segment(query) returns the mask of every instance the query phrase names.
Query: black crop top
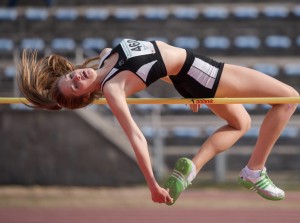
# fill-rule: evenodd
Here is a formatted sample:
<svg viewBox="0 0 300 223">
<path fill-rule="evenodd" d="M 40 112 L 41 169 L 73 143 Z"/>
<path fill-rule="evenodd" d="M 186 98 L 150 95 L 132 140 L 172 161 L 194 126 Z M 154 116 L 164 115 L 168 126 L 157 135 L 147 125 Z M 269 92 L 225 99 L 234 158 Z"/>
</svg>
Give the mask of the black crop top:
<svg viewBox="0 0 300 223">
<path fill-rule="evenodd" d="M 101 85 L 101 91 L 103 90 L 104 84 L 122 71 L 130 71 L 135 74 L 148 86 L 157 80 L 167 75 L 167 71 L 156 43 L 155 41 L 143 41 L 128 39 L 124 39 L 114 48 L 101 59 L 99 66 L 100 69 L 103 66 L 103 62 L 111 55 L 118 53 L 119 57 L 117 62 L 111 70 L 105 77 Z"/>
</svg>

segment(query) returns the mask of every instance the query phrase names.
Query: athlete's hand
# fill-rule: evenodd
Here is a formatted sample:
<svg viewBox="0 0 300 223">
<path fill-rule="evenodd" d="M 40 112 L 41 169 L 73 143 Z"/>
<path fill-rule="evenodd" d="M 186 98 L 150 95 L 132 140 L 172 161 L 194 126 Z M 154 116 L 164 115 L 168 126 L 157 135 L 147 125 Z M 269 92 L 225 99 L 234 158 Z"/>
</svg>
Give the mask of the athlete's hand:
<svg viewBox="0 0 300 223">
<path fill-rule="evenodd" d="M 167 189 L 167 190 L 163 188 L 158 186 L 158 187 L 155 188 L 151 190 L 151 193 L 153 202 L 160 203 L 173 203 L 173 197 L 172 199 L 169 193 L 169 189 Z"/>
<path fill-rule="evenodd" d="M 189 104 L 189 106 L 193 112 L 199 112 L 197 111 L 201 108 L 201 104 Z"/>
</svg>

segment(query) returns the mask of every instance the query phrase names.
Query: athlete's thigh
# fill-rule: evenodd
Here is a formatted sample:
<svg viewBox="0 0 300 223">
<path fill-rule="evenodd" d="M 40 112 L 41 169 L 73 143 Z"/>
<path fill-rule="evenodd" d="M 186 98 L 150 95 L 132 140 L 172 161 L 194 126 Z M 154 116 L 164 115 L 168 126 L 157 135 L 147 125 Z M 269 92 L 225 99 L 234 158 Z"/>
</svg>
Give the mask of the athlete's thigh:
<svg viewBox="0 0 300 223">
<path fill-rule="evenodd" d="M 225 104 L 215 105 L 209 104 L 211 105 L 207 105 L 212 112 L 219 117 L 223 119 L 231 126 L 237 129 L 240 129 L 249 128 L 251 124 L 251 119 L 247 111 L 246 110 L 243 105 L 239 104 Z"/>
<path fill-rule="evenodd" d="M 255 70 L 248 68 L 229 64 L 225 64 L 218 88 L 215 97 L 286 97 L 293 96 L 295 90 L 288 85 L 270 76 Z"/>
</svg>

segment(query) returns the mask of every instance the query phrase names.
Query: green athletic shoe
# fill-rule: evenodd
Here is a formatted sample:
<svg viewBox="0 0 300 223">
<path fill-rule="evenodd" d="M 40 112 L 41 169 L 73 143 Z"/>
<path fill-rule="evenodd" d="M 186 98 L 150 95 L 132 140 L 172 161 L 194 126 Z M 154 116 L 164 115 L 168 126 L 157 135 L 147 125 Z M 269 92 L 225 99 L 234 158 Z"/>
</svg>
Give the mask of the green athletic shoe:
<svg viewBox="0 0 300 223">
<path fill-rule="evenodd" d="M 167 205 L 173 205 L 178 198 L 182 191 L 184 191 L 191 183 L 188 182 L 187 179 L 192 170 L 192 166 L 193 164 L 191 160 L 186 158 L 180 158 L 175 164 L 174 170 L 164 186 L 165 189 L 169 189 L 169 193 L 170 195 L 173 199 L 173 203 L 167 203 Z"/>
<path fill-rule="evenodd" d="M 238 178 L 238 183 L 244 187 L 258 193 L 261 196 L 266 199 L 275 201 L 284 199 L 285 195 L 285 192 L 279 188 L 274 185 L 274 184 L 268 176 L 265 167 L 261 172 L 259 177 L 258 178 L 254 178 L 248 177 L 244 169 L 241 172 Z"/>
</svg>

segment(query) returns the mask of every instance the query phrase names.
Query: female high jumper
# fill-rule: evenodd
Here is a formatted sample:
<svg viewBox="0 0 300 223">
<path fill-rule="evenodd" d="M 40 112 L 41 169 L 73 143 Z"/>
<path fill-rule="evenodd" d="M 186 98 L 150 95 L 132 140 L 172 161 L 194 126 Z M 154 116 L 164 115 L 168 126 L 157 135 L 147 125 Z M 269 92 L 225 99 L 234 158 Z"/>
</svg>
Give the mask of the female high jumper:
<svg viewBox="0 0 300 223">
<path fill-rule="evenodd" d="M 162 79 L 174 85 L 175 89 L 185 98 L 264 97 L 299 97 L 298 92 L 293 88 L 263 73 L 244 67 L 218 62 L 199 54 L 158 41 L 144 41 L 125 39 L 112 49 L 108 48 L 104 49 L 98 57 L 89 59 L 81 65 L 74 65 L 66 59 L 58 55 L 51 55 L 37 61 L 36 54 L 24 51 L 18 77 L 19 88 L 22 93 L 29 101 L 33 107 L 51 110 L 59 110 L 63 108 L 74 109 L 82 108 L 92 103 L 95 98 L 105 97 L 109 106 L 126 134 L 136 155 L 139 166 L 146 180 L 154 202 L 172 204 L 176 201 L 180 194 L 192 181 L 204 165 L 215 156 L 233 146 L 237 140 L 243 136 L 251 126 L 251 119 L 243 105 L 237 104 L 208 105 L 209 109 L 217 116 L 225 120 L 227 124 L 218 129 L 201 145 L 199 150 L 192 159 L 182 158 L 177 161 L 173 172 L 163 187 L 158 184 L 154 176 L 150 159 L 147 143 L 144 136 L 131 116 L 126 100 L 127 97 L 143 90 L 157 80 Z M 297 104 L 272 104 L 261 125 L 258 137 L 249 161 L 239 174 L 238 181 L 242 186 L 255 191 L 264 198 L 271 200 L 282 200 L 285 196 L 284 191 L 275 186 L 267 174 L 265 166 L 268 157 L 275 143 L 297 107 Z M 197 105 L 192 105 L 192 109 L 197 110 Z"/>
</svg>

